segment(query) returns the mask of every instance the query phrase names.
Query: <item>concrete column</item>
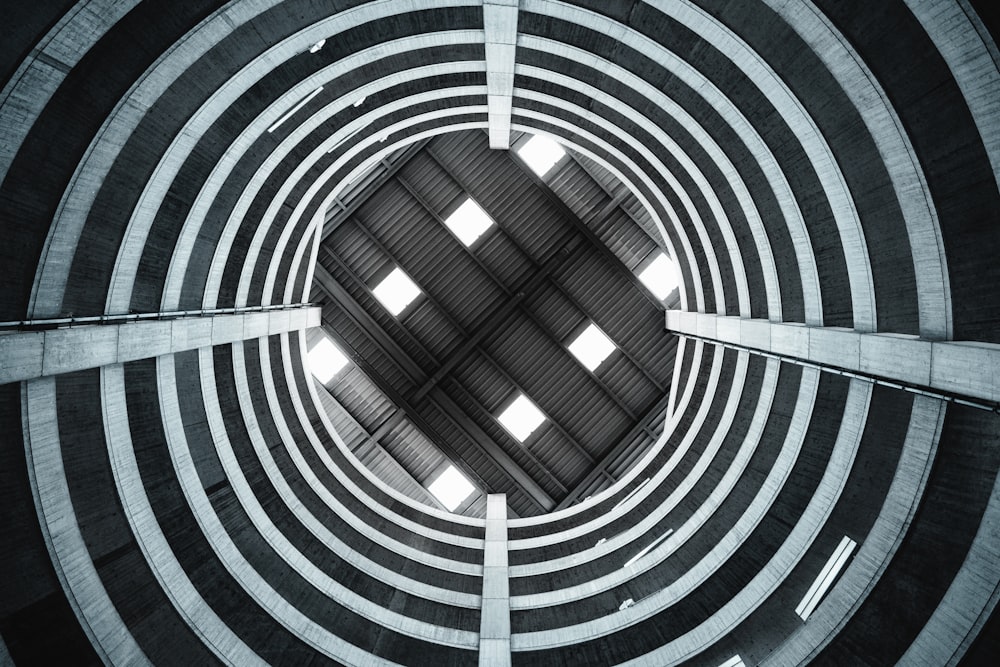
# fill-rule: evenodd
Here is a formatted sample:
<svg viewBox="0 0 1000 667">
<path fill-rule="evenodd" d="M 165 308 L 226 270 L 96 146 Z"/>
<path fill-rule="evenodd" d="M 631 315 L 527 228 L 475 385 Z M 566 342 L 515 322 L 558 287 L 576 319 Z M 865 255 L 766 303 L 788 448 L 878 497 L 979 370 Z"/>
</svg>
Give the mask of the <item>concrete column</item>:
<svg viewBox="0 0 1000 667">
<path fill-rule="evenodd" d="M 506 494 L 490 494 L 487 499 L 487 508 L 484 561 L 479 663 L 480 667 L 507 667 L 511 666 L 510 649 L 510 600 L 508 570 L 507 512 Z"/>
<path fill-rule="evenodd" d="M 494 149 L 509 149 L 510 137 L 516 41 L 517 37 L 518 7 L 518 0 L 484 0 L 484 20 L 487 81 L 489 131 L 490 147 Z"/>
</svg>

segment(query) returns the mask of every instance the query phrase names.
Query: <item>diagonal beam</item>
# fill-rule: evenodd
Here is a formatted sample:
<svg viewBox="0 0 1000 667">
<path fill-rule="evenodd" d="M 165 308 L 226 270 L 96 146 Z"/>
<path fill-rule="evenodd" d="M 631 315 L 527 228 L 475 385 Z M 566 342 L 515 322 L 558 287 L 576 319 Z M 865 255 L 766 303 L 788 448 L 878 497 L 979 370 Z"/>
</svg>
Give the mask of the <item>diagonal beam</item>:
<svg viewBox="0 0 1000 667">
<path fill-rule="evenodd" d="M 316 390 L 321 393 L 321 397 L 328 399 L 333 405 L 338 417 L 346 420 L 363 435 L 362 441 L 351 450 L 355 452 L 366 445 L 372 448 L 380 457 L 388 461 L 400 474 L 410 487 L 419 492 L 422 500 L 441 510 L 447 511 L 446 507 L 422 484 L 414 477 L 399 460 L 386 450 L 380 441 L 391 428 L 401 422 L 403 418 L 402 411 L 396 410 L 377 431 L 370 433 L 321 383 L 317 382 Z"/>
<path fill-rule="evenodd" d="M 484 0 L 484 21 L 489 135 L 491 148 L 506 150 L 510 145 L 510 137 L 518 15 L 518 0 Z"/>
<path fill-rule="evenodd" d="M 302 305 L 298 307 L 256 308 L 243 312 L 186 316 L 184 312 L 142 314 L 150 319 L 124 322 L 85 324 L 70 327 L 0 333 L 0 384 L 53 375 L 142 359 L 215 345 L 233 343 L 248 339 L 293 331 L 319 325 L 320 308 Z M 46 326 L 44 320 L 33 320 L 33 325 L 42 329 Z"/>
<path fill-rule="evenodd" d="M 321 240 L 327 239 L 342 223 L 348 219 L 376 193 L 404 166 L 432 140 L 428 138 L 414 143 L 379 163 L 381 169 L 369 183 L 357 184 L 355 190 L 359 190 L 356 195 L 345 203 L 338 197 L 330 208 L 326 211 Z"/>
<path fill-rule="evenodd" d="M 503 450 L 453 403 L 440 392 L 434 392 L 425 398 L 432 403 L 460 429 L 464 431 L 485 456 L 493 460 L 510 481 L 530 498 L 543 512 L 548 511 L 555 505 L 554 500 Z M 355 323 L 378 348 L 418 385 L 426 380 L 426 375 L 420 367 L 378 324 L 329 273 L 320 263 L 315 266 L 315 282 Z M 468 469 L 463 460 L 423 417 L 412 401 L 401 395 L 389 381 L 382 377 L 355 352 L 359 365 L 373 381 L 429 438 L 473 479 L 480 480 L 484 492 L 491 490 L 477 473 Z M 339 337 L 332 327 L 326 327 L 329 334 Z"/>
</svg>

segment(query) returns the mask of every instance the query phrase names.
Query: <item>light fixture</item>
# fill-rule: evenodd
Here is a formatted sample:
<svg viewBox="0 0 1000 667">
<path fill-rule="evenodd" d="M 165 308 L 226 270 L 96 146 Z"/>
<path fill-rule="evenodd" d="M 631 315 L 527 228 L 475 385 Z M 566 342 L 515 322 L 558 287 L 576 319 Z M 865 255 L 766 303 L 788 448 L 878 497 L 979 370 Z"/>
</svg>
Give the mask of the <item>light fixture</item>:
<svg viewBox="0 0 1000 667">
<path fill-rule="evenodd" d="M 650 480 L 650 478 L 645 478 L 640 484 L 615 505 L 615 509 L 629 500 L 645 486 Z"/>
<path fill-rule="evenodd" d="M 333 343 L 325 334 L 308 350 L 307 357 L 310 371 L 321 383 L 326 384 L 341 370 L 347 365 L 349 360 Z"/>
<path fill-rule="evenodd" d="M 498 416 L 498 420 L 518 441 L 523 443 L 545 420 L 543 413 L 523 394 L 519 394 L 517 398 Z"/>
<path fill-rule="evenodd" d="M 291 109 L 284 114 L 273 124 L 267 129 L 267 133 L 271 133 L 303 107 L 323 90 L 323 86 L 320 86 L 308 95 Z"/>
<path fill-rule="evenodd" d="M 663 541 L 673 533 L 673 529 L 668 529 L 667 531 L 653 542 L 643 549 L 624 564 L 623 569 L 628 567 L 636 562 L 656 547 L 660 545 Z"/>
<path fill-rule="evenodd" d="M 473 492 L 475 488 L 468 479 L 457 470 L 453 465 L 449 465 L 427 488 L 445 507 L 448 511 L 452 512 L 466 500 Z"/>
<path fill-rule="evenodd" d="M 616 348 L 615 344 L 592 322 L 584 330 L 568 347 L 569 351 L 590 371 L 597 369 L 611 354 Z"/>
<path fill-rule="evenodd" d="M 326 42 L 326 39 L 324 38 L 315 43 L 309 47 L 309 53 L 315 53 L 322 49 Z"/>
<path fill-rule="evenodd" d="M 542 135 L 535 135 L 518 149 L 517 153 L 534 172 L 540 177 L 544 177 L 548 172 L 566 153 L 560 145 L 550 138 Z"/>
<path fill-rule="evenodd" d="M 657 252 L 657 256 L 637 275 L 640 281 L 661 301 L 667 297 L 678 284 L 676 264 L 662 252 Z"/>
<path fill-rule="evenodd" d="M 803 620 L 807 620 L 846 563 L 858 543 L 845 535 L 828 560 L 798 606 L 795 611 Z"/>
<path fill-rule="evenodd" d="M 469 247 L 488 229 L 493 225 L 493 221 L 483 209 L 471 198 L 467 198 L 444 222 L 446 226 L 454 233 L 465 246 Z"/>
<path fill-rule="evenodd" d="M 373 293 L 392 315 L 397 316 L 421 293 L 417 285 L 397 266 L 373 289 Z"/>
</svg>

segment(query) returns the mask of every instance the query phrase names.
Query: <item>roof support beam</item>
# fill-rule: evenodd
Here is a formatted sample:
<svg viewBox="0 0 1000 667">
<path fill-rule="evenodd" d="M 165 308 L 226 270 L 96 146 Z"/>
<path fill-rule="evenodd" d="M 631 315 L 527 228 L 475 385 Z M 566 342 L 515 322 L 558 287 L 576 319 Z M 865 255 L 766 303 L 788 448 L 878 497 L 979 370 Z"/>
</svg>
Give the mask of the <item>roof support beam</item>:
<svg viewBox="0 0 1000 667">
<path fill-rule="evenodd" d="M 470 419 L 440 389 L 432 392 L 424 399 L 430 401 L 459 428 L 464 431 L 486 456 L 494 461 L 515 486 L 519 487 L 542 511 L 549 511 L 556 503 L 522 468 Z M 377 323 L 326 270 L 320 263 L 315 266 L 314 281 L 357 325 L 382 352 L 417 384 L 426 381 L 426 374 L 381 328 Z M 400 395 L 391 383 L 382 378 L 355 353 L 355 360 L 371 379 L 407 416 L 444 453 L 487 492 L 491 491 L 479 475 L 462 464 L 462 460 L 448 443 L 444 441 L 426 421 L 411 401 Z M 330 326 L 326 330 L 345 346 L 345 352 L 352 349 Z M 327 251 L 331 257 L 337 258 Z"/>
<path fill-rule="evenodd" d="M 346 420 L 358 430 L 363 436 L 362 441 L 350 448 L 361 460 L 365 457 L 358 452 L 367 445 L 372 451 L 376 452 L 376 456 L 389 462 L 399 473 L 413 493 L 409 497 L 414 497 L 418 493 L 420 498 L 415 498 L 429 504 L 438 509 L 448 511 L 446 507 L 393 456 L 384 448 L 380 441 L 390 430 L 403 419 L 402 410 L 397 410 L 376 432 L 370 433 L 321 383 L 317 382 L 317 392 L 321 392 L 321 396 L 327 398 L 332 404 L 332 409 L 336 411 L 338 418 Z M 406 489 L 397 489 L 405 493 Z"/>
<path fill-rule="evenodd" d="M 427 393 L 473 351 L 478 351 L 485 357 L 489 356 L 481 346 L 482 342 L 497 333 L 501 324 L 518 308 L 529 294 L 534 292 L 556 269 L 573 256 L 575 250 L 579 247 L 571 237 L 557 252 L 552 254 L 546 262 L 535 269 L 514 291 L 510 296 L 492 311 L 488 313 L 457 349 L 451 352 L 445 363 L 439 368 L 417 392 L 418 396 Z M 528 313 L 541 329 L 542 323 Z"/>
<path fill-rule="evenodd" d="M 320 308 L 297 304 L 296 307 L 256 308 L 247 312 L 185 316 L 181 313 L 143 313 L 144 319 L 87 324 L 58 328 L 0 333 L 0 384 L 25 380 L 142 359 L 215 345 L 225 344 L 317 326 L 320 322 Z M 32 323 L 40 328 L 45 326 L 44 320 L 36 320 Z"/>
<path fill-rule="evenodd" d="M 989 402 L 993 405 L 970 405 L 996 410 L 1000 397 L 1000 345 L 973 341 L 930 341 L 911 335 L 888 333 L 861 333 L 845 328 L 809 326 L 797 323 L 785 323 L 682 311 L 666 311 L 666 327 L 676 333 L 783 358 L 834 372 L 862 377 L 890 386 L 966 403 L 960 396 Z"/>
<path fill-rule="evenodd" d="M 484 0 L 484 18 L 488 114 L 490 145 L 492 149 L 509 150 L 514 80 L 514 71 L 518 16 L 518 0 Z"/>
<path fill-rule="evenodd" d="M 328 238 L 344 221 L 348 219 L 406 164 L 430 142 L 429 138 L 414 143 L 384 159 L 378 164 L 375 175 L 370 175 L 347 187 L 345 192 L 341 193 L 330 208 L 326 211 L 321 240 Z"/>
</svg>

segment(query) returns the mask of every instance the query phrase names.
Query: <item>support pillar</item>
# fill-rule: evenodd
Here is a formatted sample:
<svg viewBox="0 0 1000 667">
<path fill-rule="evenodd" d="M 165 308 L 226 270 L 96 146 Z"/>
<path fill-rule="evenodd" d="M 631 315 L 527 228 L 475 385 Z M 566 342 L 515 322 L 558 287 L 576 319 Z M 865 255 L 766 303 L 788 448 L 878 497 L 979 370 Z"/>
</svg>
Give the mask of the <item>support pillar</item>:
<svg viewBox="0 0 1000 667">
<path fill-rule="evenodd" d="M 487 499 L 487 511 L 485 543 L 479 656 L 479 667 L 507 667 L 511 666 L 510 649 L 510 607 L 507 530 L 507 507 L 505 494 L 490 494 Z"/>
</svg>

